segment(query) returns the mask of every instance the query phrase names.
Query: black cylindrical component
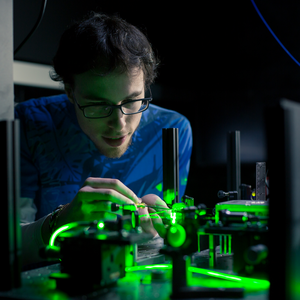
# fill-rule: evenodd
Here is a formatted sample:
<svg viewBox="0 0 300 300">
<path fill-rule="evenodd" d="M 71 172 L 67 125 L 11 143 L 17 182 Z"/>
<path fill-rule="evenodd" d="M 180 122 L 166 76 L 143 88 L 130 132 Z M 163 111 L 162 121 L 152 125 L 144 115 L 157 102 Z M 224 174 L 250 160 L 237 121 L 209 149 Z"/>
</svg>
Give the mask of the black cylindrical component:
<svg viewBox="0 0 300 300">
<path fill-rule="evenodd" d="M 179 148 L 178 141 L 179 143 L 178 134 L 178 128 L 164 128 L 163 131 L 163 197 L 165 202 L 170 205 L 176 203 L 180 203 L 179 194 Z"/>
<path fill-rule="evenodd" d="M 267 246 L 262 244 L 257 244 L 259 245 L 256 245 L 249 247 L 245 253 L 245 258 L 246 262 L 252 265 L 256 265 L 258 264 L 264 259 L 268 256 L 268 250 Z"/>
<path fill-rule="evenodd" d="M 4 141 L 3 151 L 1 158 L 2 159 L 1 168 L 3 174 L 2 179 L 2 207 L 1 205 L 2 214 L 0 221 L 0 225 L 2 232 L 2 242 L 3 244 L 1 273 L 0 290 L 9 290 L 13 288 L 17 288 L 21 286 L 21 237 L 19 205 L 20 191 L 20 157 L 19 134 L 19 120 L 13 121 L 4 121 L 0 122 L 0 126 L 1 136 Z"/>
<path fill-rule="evenodd" d="M 193 206 L 194 204 L 194 198 L 186 195 L 185 194 L 182 198 L 182 201 L 188 206 Z"/>
<path fill-rule="evenodd" d="M 219 213 L 219 219 L 224 225 L 228 223 L 243 223 L 247 221 L 248 221 L 248 214 L 245 212 L 231 212 L 228 210 L 220 210 Z"/>
<path fill-rule="evenodd" d="M 239 191 L 241 180 L 240 154 L 240 132 L 238 131 L 234 131 L 232 132 L 228 132 L 227 139 L 227 190 L 230 191 L 236 191 L 238 192 L 237 199 L 240 199 L 240 191 Z"/>
<path fill-rule="evenodd" d="M 260 200 L 265 201 L 266 199 L 266 163 L 264 162 L 256 162 L 256 191 L 255 200 Z"/>
<path fill-rule="evenodd" d="M 241 200 L 251 200 L 252 192 L 251 185 L 243 184 L 240 185 L 241 196 Z"/>
</svg>

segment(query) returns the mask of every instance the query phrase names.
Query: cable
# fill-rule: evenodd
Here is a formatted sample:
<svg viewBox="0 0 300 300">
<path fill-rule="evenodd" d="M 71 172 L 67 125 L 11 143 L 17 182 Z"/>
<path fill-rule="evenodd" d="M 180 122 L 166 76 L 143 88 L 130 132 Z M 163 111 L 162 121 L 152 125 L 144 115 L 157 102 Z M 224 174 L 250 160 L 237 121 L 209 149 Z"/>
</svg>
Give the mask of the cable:
<svg viewBox="0 0 300 300">
<path fill-rule="evenodd" d="M 263 22 L 267 28 L 273 36 L 275 39 L 279 44 L 292 59 L 299 67 L 300 65 L 300 64 L 291 54 L 285 47 L 278 38 L 272 30 L 268 24 L 263 17 L 255 3 L 254 0 L 251 0 L 252 3 L 256 11 Z"/>
<path fill-rule="evenodd" d="M 14 53 L 14 57 L 16 54 L 23 46 L 33 34 L 39 26 L 43 18 L 47 3 L 47 0 L 44 0 L 43 6 L 42 7 L 37 21 L 29 33 L 25 38 L 19 45 L 15 50 Z"/>
</svg>

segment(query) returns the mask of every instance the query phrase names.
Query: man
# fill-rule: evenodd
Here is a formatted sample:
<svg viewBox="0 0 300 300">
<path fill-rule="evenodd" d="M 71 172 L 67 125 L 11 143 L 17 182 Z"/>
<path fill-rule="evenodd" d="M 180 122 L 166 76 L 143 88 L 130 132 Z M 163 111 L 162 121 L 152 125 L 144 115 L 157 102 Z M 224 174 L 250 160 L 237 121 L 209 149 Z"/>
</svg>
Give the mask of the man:
<svg viewBox="0 0 300 300">
<path fill-rule="evenodd" d="M 39 248 L 47 244 L 52 232 L 64 224 L 74 221 L 117 218 L 111 211 L 111 203 L 136 205 L 142 202 L 151 205 L 167 208 L 162 198 L 162 128 L 171 127 L 179 127 L 181 196 L 184 192 L 188 173 L 192 144 L 191 129 L 188 120 L 180 114 L 149 104 L 152 98 L 150 87 L 156 76 L 157 61 L 150 44 L 146 38 L 138 29 L 119 18 L 93 13 L 85 19 L 66 30 L 61 39 L 58 51 L 53 61 L 55 71 L 51 76 L 53 80 L 62 81 L 66 94 L 57 96 L 30 100 L 18 105 L 16 109 L 16 116 L 21 122 L 21 198 L 21 211 L 23 247 L 23 265 L 37 262 L 41 260 L 38 255 Z M 152 223 L 162 224 L 162 220 L 143 217 L 141 219 L 143 230 L 158 235 Z M 139 213 L 145 216 L 156 211 L 149 208 L 139 208 Z"/>
</svg>

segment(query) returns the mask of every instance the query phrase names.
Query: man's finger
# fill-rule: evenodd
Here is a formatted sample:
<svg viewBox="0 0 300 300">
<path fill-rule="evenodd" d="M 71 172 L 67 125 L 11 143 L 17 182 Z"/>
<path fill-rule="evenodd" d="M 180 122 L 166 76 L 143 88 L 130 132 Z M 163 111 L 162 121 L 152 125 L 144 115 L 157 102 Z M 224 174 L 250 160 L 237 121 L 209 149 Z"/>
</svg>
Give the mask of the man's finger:
<svg viewBox="0 0 300 300">
<path fill-rule="evenodd" d="M 139 201 L 139 199 L 132 190 L 131 190 L 119 180 L 118 179 L 102 178 L 92 177 L 88 177 L 84 183 L 82 188 L 83 188 L 87 186 L 93 187 L 95 189 L 105 189 L 117 191 L 117 192 L 133 201 L 136 205 Z"/>
<path fill-rule="evenodd" d="M 156 212 L 154 209 L 150 208 L 148 208 L 148 209 L 150 213 L 150 217 L 153 225 L 155 229 L 162 238 L 164 238 L 166 234 L 166 229 L 161 218 Z"/>
<path fill-rule="evenodd" d="M 154 237 L 157 233 L 157 232 L 154 227 L 147 208 L 138 208 L 138 210 L 140 217 L 140 224 L 144 232 L 151 233 Z"/>
<path fill-rule="evenodd" d="M 102 201 L 108 201 L 116 203 L 121 205 L 126 204 L 133 204 L 137 203 L 123 194 L 118 192 L 117 190 L 106 188 L 96 188 L 89 186 L 83 186 L 79 191 L 77 195 L 78 195 L 80 201 L 83 202 L 93 202 L 97 200 Z"/>
</svg>

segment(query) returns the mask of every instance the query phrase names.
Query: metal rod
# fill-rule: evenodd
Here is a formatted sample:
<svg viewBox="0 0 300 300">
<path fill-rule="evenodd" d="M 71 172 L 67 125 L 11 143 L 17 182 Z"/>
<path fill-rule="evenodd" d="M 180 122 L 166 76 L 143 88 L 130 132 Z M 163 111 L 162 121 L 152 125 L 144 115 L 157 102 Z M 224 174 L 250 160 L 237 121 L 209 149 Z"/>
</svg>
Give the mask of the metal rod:
<svg viewBox="0 0 300 300">
<path fill-rule="evenodd" d="M 172 204 L 180 202 L 179 195 L 179 163 L 178 128 L 164 128 L 163 131 L 163 197 L 167 204 Z"/>
<path fill-rule="evenodd" d="M 0 290 L 5 291 L 20 287 L 21 285 L 21 234 L 19 214 L 19 196 L 20 186 L 19 182 L 20 178 L 20 163 L 19 138 L 19 121 L 1 121 L 0 126 L 1 136 L 6 144 L 3 148 L 2 162 L 1 163 L 3 176 L 2 177 L 3 190 L 2 215 L 0 219 L 0 227 L 2 230 L 3 251 L 2 252 L 2 274 L 5 274 L 0 282 Z"/>
<path fill-rule="evenodd" d="M 255 199 L 257 200 L 261 200 L 265 201 L 266 199 L 266 182 L 265 184 L 266 176 L 266 163 L 264 162 L 257 162 L 256 165 L 256 190 Z"/>
<path fill-rule="evenodd" d="M 237 191 L 238 195 L 237 194 L 237 199 L 241 199 L 240 190 L 241 179 L 240 156 L 240 132 L 238 131 L 234 131 L 232 132 L 228 132 L 227 139 L 227 187 L 228 191 Z"/>
</svg>

